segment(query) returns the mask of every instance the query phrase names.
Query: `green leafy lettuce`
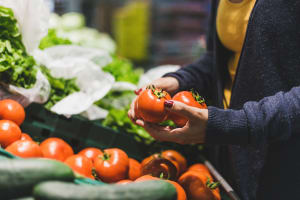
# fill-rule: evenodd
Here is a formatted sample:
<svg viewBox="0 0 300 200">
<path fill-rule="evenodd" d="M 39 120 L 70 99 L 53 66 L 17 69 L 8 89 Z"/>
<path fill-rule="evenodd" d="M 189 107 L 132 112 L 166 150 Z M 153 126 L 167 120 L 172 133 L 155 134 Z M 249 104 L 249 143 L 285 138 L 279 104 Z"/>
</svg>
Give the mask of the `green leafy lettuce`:
<svg viewBox="0 0 300 200">
<path fill-rule="evenodd" d="M 73 43 L 68 39 L 57 37 L 57 33 L 55 29 L 49 29 L 48 32 L 48 34 L 42 39 L 40 43 L 39 48 L 43 50 L 50 47 L 58 45 L 69 45 Z"/>
<path fill-rule="evenodd" d="M 11 9 L 0 6 L 0 80 L 5 83 L 14 85 L 19 87 L 28 88 L 32 87 L 36 81 L 36 75 L 37 69 L 35 66 L 35 61 L 32 57 L 27 54 L 26 49 L 22 42 L 22 37 L 17 22 Z"/>
<path fill-rule="evenodd" d="M 51 86 L 51 88 L 50 95 L 48 100 L 44 105 L 46 109 L 50 110 L 50 108 L 56 104 L 56 103 L 64 98 L 69 95 L 80 90 L 76 84 L 75 79 L 74 79 L 54 78 L 46 67 L 42 66 L 40 67 L 43 73 L 47 78 Z"/>
<path fill-rule="evenodd" d="M 115 77 L 116 81 L 120 81 L 129 82 L 135 84 L 137 84 L 141 75 L 143 74 L 143 70 L 141 69 L 134 69 L 133 64 L 129 61 L 127 59 L 116 57 L 118 56 L 114 56 L 112 62 L 103 68 L 102 67 L 103 71 L 111 73 L 114 77 Z"/>
</svg>

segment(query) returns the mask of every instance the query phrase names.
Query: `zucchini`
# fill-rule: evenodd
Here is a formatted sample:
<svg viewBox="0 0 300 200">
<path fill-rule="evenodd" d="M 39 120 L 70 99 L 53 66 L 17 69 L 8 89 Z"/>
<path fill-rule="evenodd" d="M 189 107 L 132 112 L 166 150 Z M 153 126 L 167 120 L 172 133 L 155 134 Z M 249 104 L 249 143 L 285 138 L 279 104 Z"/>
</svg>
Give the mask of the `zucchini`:
<svg viewBox="0 0 300 200">
<path fill-rule="evenodd" d="M 34 187 L 33 194 L 35 200 L 177 200 L 177 195 L 175 187 L 171 184 L 165 181 L 157 180 L 152 180 L 150 181 L 139 182 L 135 182 L 128 184 L 124 185 L 120 184 L 109 184 L 101 186 L 81 185 L 77 185 L 72 183 L 68 183 L 53 181 L 41 183 Z"/>
<path fill-rule="evenodd" d="M 71 168 L 64 164 L 64 163 L 53 160 L 45 159 L 14 159 L 0 160 L 0 193 L 1 195 L 0 199 L 14 199 L 12 198 L 31 196 L 33 186 L 38 183 L 45 181 L 53 180 L 70 181 L 74 181 L 74 174 Z"/>
</svg>

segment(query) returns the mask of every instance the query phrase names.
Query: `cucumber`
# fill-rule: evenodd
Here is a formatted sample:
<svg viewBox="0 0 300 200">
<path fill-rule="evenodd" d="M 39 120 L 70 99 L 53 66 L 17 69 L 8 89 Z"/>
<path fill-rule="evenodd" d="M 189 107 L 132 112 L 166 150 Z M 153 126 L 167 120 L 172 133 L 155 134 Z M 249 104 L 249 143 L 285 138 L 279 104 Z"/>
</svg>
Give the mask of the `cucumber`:
<svg viewBox="0 0 300 200">
<path fill-rule="evenodd" d="M 113 184 L 100 186 L 82 185 L 77 185 L 72 183 L 68 183 L 53 181 L 38 184 L 34 187 L 33 194 L 35 200 L 177 200 L 177 195 L 175 187 L 171 184 L 165 181 L 157 180 L 152 180 L 150 181 L 140 182 L 136 182 L 124 185 L 118 184 Z"/>
<path fill-rule="evenodd" d="M 64 163 L 53 160 L 45 159 L 14 159 L 0 160 L 0 199 L 14 199 L 12 198 L 31 196 L 32 190 L 34 185 L 41 182 L 50 180 L 73 181 L 74 179 L 74 174 L 71 168 L 64 164 Z"/>
</svg>

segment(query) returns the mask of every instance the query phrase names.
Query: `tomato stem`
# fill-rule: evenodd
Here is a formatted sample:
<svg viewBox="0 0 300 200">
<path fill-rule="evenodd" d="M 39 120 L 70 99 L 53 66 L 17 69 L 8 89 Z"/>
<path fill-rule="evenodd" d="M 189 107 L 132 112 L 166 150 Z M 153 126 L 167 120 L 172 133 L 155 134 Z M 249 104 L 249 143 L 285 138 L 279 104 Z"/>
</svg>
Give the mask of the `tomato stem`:
<svg viewBox="0 0 300 200">
<path fill-rule="evenodd" d="M 151 85 L 146 88 L 149 89 L 150 89 L 155 96 L 159 99 L 163 98 L 167 95 L 165 91 L 163 89 L 159 89 L 154 86 L 155 85 Z"/>
<path fill-rule="evenodd" d="M 105 152 L 101 158 L 101 159 L 105 161 L 110 159 L 110 155 L 106 153 Z"/>
<path fill-rule="evenodd" d="M 197 92 L 193 89 L 191 89 L 192 96 L 193 96 L 196 101 L 200 104 L 201 104 L 205 103 L 205 99 L 201 96 L 200 96 L 198 92 Z"/>
<path fill-rule="evenodd" d="M 220 183 L 219 182 L 215 182 L 211 181 L 209 177 L 207 177 L 207 180 L 206 185 L 209 189 L 213 190 L 217 188 L 218 187 Z"/>
</svg>

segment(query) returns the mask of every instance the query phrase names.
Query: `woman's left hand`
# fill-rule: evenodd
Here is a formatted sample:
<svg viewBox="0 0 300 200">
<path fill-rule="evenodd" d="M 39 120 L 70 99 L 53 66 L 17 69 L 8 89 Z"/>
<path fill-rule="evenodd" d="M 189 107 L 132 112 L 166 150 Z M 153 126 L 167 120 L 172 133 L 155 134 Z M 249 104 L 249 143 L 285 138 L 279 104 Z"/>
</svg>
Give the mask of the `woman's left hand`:
<svg viewBox="0 0 300 200">
<path fill-rule="evenodd" d="M 205 139 L 205 134 L 206 126 L 208 119 L 208 109 L 201 109 L 189 106 L 183 103 L 175 101 L 165 101 L 165 108 L 170 111 L 184 116 L 189 119 L 184 127 L 180 128 L 171 129 L 170 127 L 165 127 L 143 121 L 139 119 L 135 122 L 139 125 L 145 128 L 152 137 L 159 141 L 164 141 L 173 142 L 181 144 L 189 144 L 204 143 Z"/>
</svg>

